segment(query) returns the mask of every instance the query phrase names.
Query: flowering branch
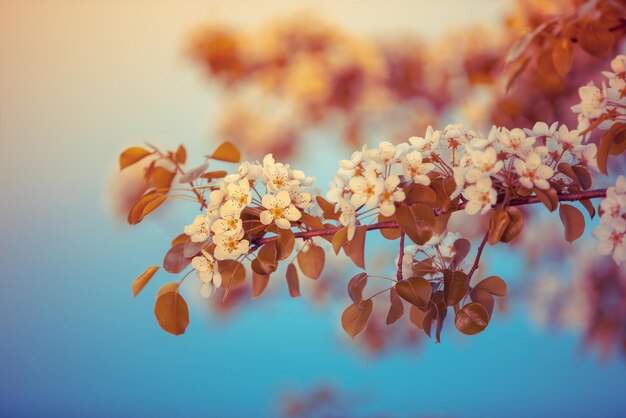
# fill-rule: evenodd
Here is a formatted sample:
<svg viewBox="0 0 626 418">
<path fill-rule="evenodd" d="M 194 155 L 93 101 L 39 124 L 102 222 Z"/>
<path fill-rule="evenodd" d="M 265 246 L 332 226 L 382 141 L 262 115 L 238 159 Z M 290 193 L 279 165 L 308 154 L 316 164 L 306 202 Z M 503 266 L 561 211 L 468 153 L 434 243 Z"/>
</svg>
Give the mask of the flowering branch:
<svg viewBox="0 0 626 418">
<path fill-rule="evenodd" d="M 595 189 L 586 191 L 565 193 L 556 195 L 559 201 L 578 201 L 596 198 L 601 198 L 606 197 L 606 189 Z M 298 232 L 294 233 L 294 238 L 307 239 L 322 236 L 332 236 L 345 227 L 339 225 L 339 227 L 327 228 L 323 229 Z M 384 221 L 367 225 L 367 231 L 385 229 L 396 229 L 400 228 L 396 221 Z M 542 201 L 536 196 L 529 196 L 511 200 L 508 206 L 520 206 L 539 203 Z M 253 245 L 258 246 L 277 240 L 279 236 L 272 236 L 251 241 Z M 437 209 L 432 210 L 437 215 L 443 215 L 452 213 L 465 209 L 465 203 L 461 203 L 458 208 L 448 211 L 444 211 Z"/>
</svg>

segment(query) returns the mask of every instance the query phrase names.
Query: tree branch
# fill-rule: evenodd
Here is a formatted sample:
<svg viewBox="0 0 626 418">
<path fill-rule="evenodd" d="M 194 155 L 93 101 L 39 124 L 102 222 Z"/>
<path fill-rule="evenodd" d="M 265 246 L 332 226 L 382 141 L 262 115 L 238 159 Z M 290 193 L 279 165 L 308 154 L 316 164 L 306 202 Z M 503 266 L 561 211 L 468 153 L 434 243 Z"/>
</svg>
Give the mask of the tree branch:
<svg viewBox="0 0 626 418">
<path fill-rule="evenodd" d="M 578 201 L 596 198 L 606 197 L 606 189 L 595 189 L 586 191 L 557 194 L 558 201 Z M 307 239 L 318 236 L 331 236 L 345 227 L 339 226 L 337 227 L 299 232 L 294 233 L 295 238 Z M 367 230 L 392 229 L 400 228 L 396 221 L 384 221 L 367 225 Z M 540 203 L 538 196 L 529 196 L 511 200 L 508 206 L 521 206 L 531 204 Z M 266 237 L 256 240 L 252 240 L 251 245 L 258 246 L 277 240 L 278 236 Z M 441 215 L 456 212 L 464 209 L 465 205 L 463 202 L 458 208 L 450 211 L 440 211 L 435 209 L 436 215 Z"/>
<path fill-rule="evenodd" d="M 405 235 L 403 231 L 400 236 L 400 240 L 399 257 L 397 269 L 397 280 L 399 281 L 403 280 L 403 276 L 402 271 L 403 263 L 404 251 Z"/>
</svg>

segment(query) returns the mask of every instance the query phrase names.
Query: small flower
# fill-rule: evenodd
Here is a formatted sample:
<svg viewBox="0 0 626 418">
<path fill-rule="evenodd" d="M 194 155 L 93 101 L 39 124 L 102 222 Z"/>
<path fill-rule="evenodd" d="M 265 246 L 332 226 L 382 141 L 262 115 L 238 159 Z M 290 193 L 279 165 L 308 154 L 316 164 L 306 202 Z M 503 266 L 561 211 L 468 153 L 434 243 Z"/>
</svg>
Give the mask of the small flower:
<svg viewBox="0 0 626 418">
<path fill-rule="evenodd" d="M 454 257 L 456 254 L 456 249 L 453 244 L 459 239 L 463 237 L 458 233 L 453 233 L 449 232 L 441 242 L 438 247 L 439 251 L 443 257 L 450 258 Z"/>
<path fill-rule="evenodd" d="M 364 166 L 365 159 L 367 152 L 367 146 L 363 145 L 362 151 L 357 151 L 353 152 L 350 160 L 340 160 L 340 165 L 339 174 L 344 176 L 347 178 L 364 175 Z"/>
<path fill-rule="evenodd" d="M 213 241 L 216 245 L 214 252 L 214 256 L 217 260 L 234 259 L 248 252 L 249 246 L 249 240 L 242 239 L 244 235 L 244 231 L 240 229 L 239 233 L 233 236 L 220 235 L 216 235 L 213 237 Z"/>
<path fill-rule="evenodd" d="M 311 194 L 307 192 L 301 192 L 301 186 L 298 180 L 290 180 L 286 186 L 286 190 L 289 194 L 292 202 L 297 208 L 301 209 L 305 209 L 309 207 L 313 204 Z"/>
<path fill-rule="evenodd" d="M 597 250 L 600 255 L 612 255 L 615 262 L 619 265 L 626 260 L 626 221 L 622 216 L 614 219 L 608 224 L 604 224 L 602 223 L 593 230 L 593 234 L 599 241 L 597 245 Z"/>
<path fill-rule="evenodd" d="M 397 158 L 398 152 L 397 148 L 392 143 L 387 141 L 382 141 L 377 149 L 372 149 L 367 151 L 367 155 L 373 160 L 382 165 L 387 165 L 393 162 Z"/>
<path fill-rule="evenodd" d="M 398 188 L 400 181 L 399 176 L 389 176 L 384 182 L 384 188 L 380 196 L 380 214 L 387 217 L 392 216 L 396 211 L 395 202 L 399 202 L 405 200 L 406 197 L 404 191 Z"/>
<path fill-rule="evenodd" d="M 580 116 L 587 119 L 593 119 L 597 118 L 605 112 L 607 103 L 606 92 L 606 88 L 600 89 L 592 82 L 591 82 L 586 85 L 579 88 L 579 95 L 581 99 L 580 103 L 571 107 L 571 110 L 576 113 L 580 113 Z"/>
<path fill-rule="evenodd" d="M 363 177 L 354 177 L 350 179 L 349 186 L 353 193 L 349 201 L 356 207 L 360 206 L 365 204 L 368 208 L 372 209 L 378 206 L 380 195 L 384 187 L 384 181 L 376 172 L 368 170 Z"/>
<path fill-rule="evenodd" d="M 425 137 L 412 137 L 408 139 L 409 143 L 415 147 L 417 151 L 423 154 L 429 155 L 437 150 L 439 144 L 441 133 L 440 131 L 434 131 L 432 127 L 428 126 Z"/>
<path fill-rule="evenodd" d="M 222 283 L 222 278 L 218 268 L 217 262 L 213 256 L 204 250 L 202 250 L 202 256 L 194 257 L 191 262 L 192 266 L 196 271 L 196 274 L 203 284 L 210 283 L 212 282 L 218 289 Z"/>
<path fill-rule="evenodd" d="M 264 175 L 268 190 L 275 193 L 283 189 L 289 179 L 289 172 L 287 167 L 280 163 L 275 162 L 272 154 L 267 154 L 263 160 L 263 175 Z"/>
<path fill-rule="evenodd" d="M 263 206 L 266 210 L 261 213 L 260 218 L 261 222 L 265 225 L 269 225 L 273 220 L 279 228 L 286 229 L 292 228 L 290 221 L 296 221 L 301 218 L 301 213 L 292 203 L 291 197 L 287 191 L 281 191 L 276 196 L 268 194 L 263 196 L 262 201 Z"/>
<path fill-rule="evenodd" d="M 354 236 L 356 225 L 356 212 L 354 207 L 348 200 L 344 199 L 340 199 L 338 203 L 341 213 L 339 220 L 342 225 L 348 227 L 347 234 L 347 238 L 349 242 Z"/>
<path fill-rule="evenodd" d="M 220 218 L 213 223 L 210 230 L 217 235 L 233 236 L 239 233 L 242 228 L 242 221 L 240 218 L 242 208 L 234 201 L 230 200 L 221 206 L 219 210 Z"/>
<path fill-rule="evenodd" d="M 498 136 L 499 141 L 505 151 L 511 154 L 521 156 L 526 155 L 536 140 L 536 138 L 532 136 L 526 136 L 525 132 L 522 129 L 516 128 L 511 130 L 503 129 Z M 543 131 L 543 126 L 540 125 L 538 128 Z M 537 127 L 537 124 L 534 126 Z"/>
<path fill-rule="evenodd" d="M 468 214 L 473 215 L 480 211 L 481 215 L 483 215 L 489 211 L 492 206 L 496 203 L 497 197 L 497 193 L 492 187 L 492 180 L 488 177 L 479 179 L 476 184 L 466 187 L 462 195 L 468 200 L 465 207 L 465 212 Z"/>
<path fill-rule="evenodd" d="M 498 160 L 498 157 L 495 148 L 489 147 L 483 151 L 475 150 L 470 153 L 473 167 L 469 169 L 465 175 L 466 180 L 471 183 L 478 181 L 478 179 L 490 176 L 500 171 L 503 166 L 503 162 Z"/>
<path fill-rule="evenodd" d="M 517 157 L 514 162 L 514 166 L 516 171 L 520 177 L 519 179 L 522 186 L 528 189 L 535 187 L 545 190 L 549 189 L 550 185 L 547 180 L 553 176 L 553 170 L 549 166 L 543 165 L 540 157 L 537 153 L 531 152 L 525 162 Z"/>
<path fill-rule="evenodd" d="M 252 196 L 250 192 L 250 185 L 249 180 L 243 178 L 234 183 L 228 184 L 227 188 L 229 200 L 233 202 L 240 208 L 242 208 L 250 204 L 252 200 Z"/>
<path fill-rule="evenodd" d="M 430 184 L 430 178 L 426 175 L 434 170 L 435 166 L 431 163 L 423 163 L 423 157 L 421 152 L 415 150 L 404 155 L 401 160 L 404 171 L 404 175 L 418 184 L 426 185 L 426 186 Z"/>
<path fill-rule="evenodd" d="M 205 215 L 197 215 L 194 220 L 193 223 L 184 227 L 184 233 L 189 236 L 192 242 L 202 242 L 206 241 L 209 237 L 210 233 L 211 219 L 208 215 L 204 214 Z"/>
<path fill-rule="evenodd" d="M 343 199 L 345 194 L 350 193 L 345 190 L 345 183 L 343 178 L 339 175 L 335 175 L 335 182 L 329 181 L 329 189 L 326 195 L 328 201 L 334 203 L 338 203 L 340 199 Z"/>
</svg>

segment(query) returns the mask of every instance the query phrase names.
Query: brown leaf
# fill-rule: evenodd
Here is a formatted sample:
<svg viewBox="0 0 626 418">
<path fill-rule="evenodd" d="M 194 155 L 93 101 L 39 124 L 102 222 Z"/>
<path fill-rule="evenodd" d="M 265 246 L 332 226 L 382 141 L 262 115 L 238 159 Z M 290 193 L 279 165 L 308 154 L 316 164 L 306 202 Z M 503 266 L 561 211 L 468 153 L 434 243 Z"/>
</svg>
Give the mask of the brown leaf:
<svg viewBox="0 0 626 418">
<path fill-rule="evenodd" d="M 411 278 L 400 281 L 396 283 L 395 288 L 399 296 L 410 303 L 420 308 L 426 307 L 430 301 L 432 294 L 432 288 L 430 283 L 425 279 L 421 277 L 411 277 Z"/>
<path fill-rule="evenodd" d="M 341 249 L 346 241 L 347 237 L 347 227 L 344 227 L 338 231 L 333 235 L 332 242 L 333 249 L 336 255 L 338 255 Z"/>
<path fill-rule="evenodd" d="M 201 175 L 200 177 L 206 179 L 210 181 L 214 179 L 221 178 L 225 177 L 228 173 L 226 171 L 222 170 L 216 170 L 218 171 L 213 171 L 207 172 Z"/>
<path fill-rule="evenodd" d="M 402 233 L 400 228 L 381 228 L 379 231 L 383 237 L 389 240 L 394 240 L 399 239 Z M 378 219 L 378 222 L 396 221 L 394 216 L 386 217 L 379 213 Z"/>
<path fill-rule="evenodd" d="M 325 259 L 325 253 L 323 249 L 316 245 L 311 245 L 308 251 L 299 253 L 297 257 L 298 263 L 303 273 L 308 277 L 314 279 L 319 278 L 323 270 Z"/>
<path fill-rule="evenodd" d="M 189 238 L 189 236 L 184 233 L 180 234 L 171 241 L 171 247 L 172 247 L 178 244 L 184 244 Z"/>
<path fill-rule="evenodd" d="M 187 156 L 185 147 L 181 144 L 182 145 L 179 145 L 175 153 L 175 160 L 180 164 L 185 164 Z"/>
<path fill-rule="evenodd" d="M 268 284 L 269 280 L 269 276 L 264 275 L 260 275 L 253 271 L 252 276 L 252 299 L 259 297 L 265 290 Z"/>
<path fill-rule="evenodd" d="M 577 34 L 578 42 L 582 49 L 584 50 L 594 57 L 599 57 L 607 54 L 612 50 L 615 40 L 614 36 L 607 26 L 602 21 L 590 20 L 586 20 L 581 26 L 580 30 Z"/>
<path fill-rule="evenodd" d="M 144 158 L 152 154 L 151 152 L 143 148 L 139 147 L 130 147 L 122 152 L 119 157 L 120 170 L 138 162 Z"/>
<path fill-rule="evenodd" d="M 367 231 L 367 225 L 359 226 L 356 227 L 354 236 L 352 240 L 348 242 L 346 249 L 346 253 L 356 266 L 362 269 L 365 269 L 365 261 L 364 257 L 366 233 Z"/>
<path fill-rule="evenodd" d="M 294 264 L 290 263 L 287 268 L 286 277 L 287 282 L 290 295 L 293 298 L 301 296 L 300 292 L 298 275 L 297 270 Z"/>
<path fill-rule="evenodd" d="M 184 250 L 185 244 L 178 244 L 170 249 L 166 254 L 164 258 L 163 265 L 164 269 L 169 273 L 176 274 L 181 272 L 190 264 L 190 260 L 184 256 Z"/>
<path fill-rule="evenodd" d="M 340 216 L 340 212 L 335 212 L 335 205 L 329 202 L 322 197 L 317 195 L 316 200 L 323 212 L 323 217 L 328 220 L 338 220 Z"/>
<path fill-rule="evenodd" d="M 428 310 L 422 310 L 411 304 L 410 309 L 409 316 L 410 322 L 414 324 L 416 326 L 421 329 L 423 329 L 423 322 L 425 317 Z"/>
<path fill-rule="evenodd" d="M 405 232 L 413 242 L 419 245 L 425 244 L 432 236 L 436 221 L 432 209 L 424 204 L 418 203 L 411 206 L 402 206 L 397 208 L 395 216 L 397 221 L 403 232 Z"/>
<path fill-rule="evenodd" d="M 420 184 L 413 183 L 405 189 L 405 194 L 406 196 L 405 201 L 407 205 L 411 205 L 417 203 L 421 203 L 432 208 L 437 207 L 437 193 L 430 187 Z"/>
<path fill-rule="evenodd" d="M 152 172 L 151 179 L 152 184 L 156 189 L 164 191 L 170 189 L 172 181 L 175 175 L 175 173 L 163 167 L 155 167 Z"/>
<path fill-rule="evenodd" d="M 520 233 L 523 229 L 524 225 L 524 220 L 523 215 L 521 211 L 515 207 L 507 207 L 506 211 L 509 216 L 510 221 L 500 239 L 501 241 L 506 243 L 510 242 L 516 238 Z"/>
<path fill-rule="evenodd" d="M 227 292 L 233 289 L 235 289 L 243 285 L 245 282 L 246 273 L 245 268 L 241 263 L 234 260 L 223 260 L 218 262 L 218 269 L 221 275 L 222 279 L 222 287 L 227 289 Z"/>
<path fill-rule="evenodd" d="M 184 248 L 183 253 L 184 257 L 189 258 L 191 258 L 198 254 L 206 244 L 206 241 L 202 242 L 194 242 L 190 239 L 189 239 L 184 242 Z"/>
<path fill-rule="evenodd" d="M 239 162 L 241 155 L 239 150 L 233 143 L 229 142 L 224 142 L 217 148 L 213 154 L 208 157 L 209 158 L 217 160 L 235 163 Z"/>
<path fill-rule="evenodd" d="M 510 216 L 505 210 L 501 209 L 494 210 L 489 222 L 488 240 L 491 245 L 494 245 L 499 242 L 501 238 L 509 224 L 510 220 Z"/>
<path fill-rule="evenodd" d="M 480 303 L 473 302 L 466 305 L 456 313 L 455 325 L 458 330 L 464 334 L 469 335 L 474 335 L 480 333 L 487 327 L 489 320 L 489 316 L 486 310 Z"/>
<path fill-rule="evenodd" d="M 351 299 L 355 305 L 359 306 L 362 300 L 362 294 L 365 287 L 367 283 L 368 275 L 365 273 L 359 273 L 350 279 L 348 286 L 348 294 Z"/>
<path fill-rule="evenodd" d="M 203 174 L 207 169 L 209 165 L 207 162 L 206 162 L 193 169 L 188 171 L 179 179 L 179 183 L 184 184 L 193 182 L 195 180 L 199 177 L 203 175 Z"/>
<path fill-rule="evenodd" d="M 455 268 L 462 262 L 469 253 L 471 249 L 471 243 L 467 239 L 461 238 L 455 241 L 453 245 L 455 249 L 455 254 L 453 259 L 452 264 Z"/>
<path fill-rule="evenodd" d="M 150 266 L 134 281 L 132 285 L 132 289 L 133 297 L 136 297 L 150 280 L 159 269 L 161 267 L 155 266 Z"/>
<path fill-rule="evenodd" d="M 301 217 L 298 221 L 304 224 L 308 227 L 313 230 L 320 230 L 325 228 L 324 224 L 320 219 L 309 214 L 304 212 L 302 212 Z"/>
<path fill-rule="evenodd" d="M 295 244 L 295 238 L 293 232 L 289 229 L 285 229 L 279 228 L 278 232 L 277 249 L 276 260 L 280 261 L 284 260 L 290 256 L 294 248 Z"/>
<path fill-rule="evenodd" d="M 162 329 L 174 335 L 179 335 L 184 333 L 189 323 L 189 313 L 187 304 L 178 291 L 178 283 L 170 283 L 165 285 L 159 290 L 156 301 L 154 311 L 157 320 Z"/>
<path fill-rule="evenodd" d="M 591 200 L 587 199 L 585 199 L 578 202 L 582 204 L 582 205 L 588 212 L 591 219 L 593 219 L 596 213 L 595 207 L 594 206 Z"/>
<path fill-rule="evenodd" d="M 481 281 L 476 285 L 474 289 L 481 289 L 486 291 L 494 295 L 502 297 L 506 295 L 507 291 L 507 287 L 506 282 L 497 276 L 489 276 Z"/>
<path fill-rule="evenodd" d="M 167 196 L 159 193 L 148 193 L 143 196 L 134 204 L 129 213 L 127 220 L 129 224 L 134 225 L 139 223 L 146 216 L 157 208 L 163 203 L 167 200 Z"/>
<path fill-rule="evenodd" d="M 443 274 L 444 282 L 444 296 L 447 306 L 453 306 L 460 302 L 467 294 L 469 290 L 469 278 L 464 272 L 458 271 L 444 270 Z"/>
<path fill-rule="evenodd" d="M 561 77 L 565 77 L 572 67 L 573 63 L 573 49 L 572 45 L 570 41 L 566 36 L 560 39 L 556 39 L 554 44 L 552 48 L 552 59 L 553 65 L 557 72 Z"/>
<path fill-rule="evenodd" d="M 551 212 L 557 209 L 558 205 L 558 197 L 553 189 L 544 190 L 537 188 L 532 189 L 536 195 L 539 199 Z"/>
<path fill-rule="evenodd" d="M 586 167 L 579 166 L 573 166 L 572 169 L 576 175 L 579 183 L 583 190 L 588 190 L 592 185 L 592 179 L 590 174 Z"/>
<path fill-rule="evenodd" d="M 373 304 L 372 300 L 370 299 L 362 302 L 359 308 L 353 304 L 352 304 L 345 309 L 341 317 L 342 326 L 346 333 L 353 339 L 366 328 L 367 323 L 372 312 Z"/>
<path fill-rule="evenodd" d="M 495 304 L 494 296 L 488 291 L 483 289 L 476 288 L 470 293 L 471 301 L 478 303 L 483 306 L 486 311 L 488 315 L 489 321 L 492 315 Z"/>
<path fill-rule="evenodd" d="M 390 291 L 390 303 L 391 303 L 386 320 L 386 324 L 390 325 L 394 323 L 401 318 L 404 314 L 404 306 L 402 300 L 398 295 L 394 287 Z"/>
<path fill-rule="evenodd" d="M 559 208 L 559 215 L 565 228 L 565 239 L 570 243 L 576 240 L 583 234 L 585 226 L 585 222 L 583 214 L 573 206 L 562 203 Z"/>
</svg>

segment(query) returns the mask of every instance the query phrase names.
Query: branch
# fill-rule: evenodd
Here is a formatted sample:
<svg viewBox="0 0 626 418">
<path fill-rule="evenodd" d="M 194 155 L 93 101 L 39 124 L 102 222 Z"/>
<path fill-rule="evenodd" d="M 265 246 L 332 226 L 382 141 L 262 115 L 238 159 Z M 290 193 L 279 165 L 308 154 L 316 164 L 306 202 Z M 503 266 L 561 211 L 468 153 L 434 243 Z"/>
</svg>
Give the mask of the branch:
<svg viewBox="0 0 626 418">
<path fill-rule="evenodd" d="M 404 251 L 405 235 L 403 231 L 400 236 L 400 240 L 399 257 L 397 271 L 397 280 L 399 281 L 403 280 L 403 276 L 402 271 L 403 263 Z"/>
<path fill-rule="evenodd" d="M 606 197 L 606 189 L 595 189 L 586 191 L 557 194 L 558 201 L 578 201 L 596 198 Z M 318 236 L 331 236 L 345 227 L 339 226 L 337 227 L 299 232 L 294 233 L 295 238 L 307 239 Z M 399 227 L 396 221 L 384 221 L 367 225 L 367 231 L 383 229 L 394 229 Z M 529 196 L 511 200 L 508 206 L 521 206 L 531 204 L 540 203 L 538 196 Z M 277 240 L 279 236 L 274 236 L 253 240 L 251 244 L 258 246 Z M 456 212 L 464 209 L 466 203 L 462 203 L 458 208 L 450 211 L 442 211 L 433 209 L 437 216 L 441 215 Z"/>
<path fill-rule="evenodd" d="M 477 254 L 473 264 L 468 274 L 468 281 L 471 280 L 472 276 L 479 266 L 480 257 L 481 257 L 484 248 L 488 239 L 489 233 L 490 232 L 487 232 L 478 248 Z"/>
</svg>

